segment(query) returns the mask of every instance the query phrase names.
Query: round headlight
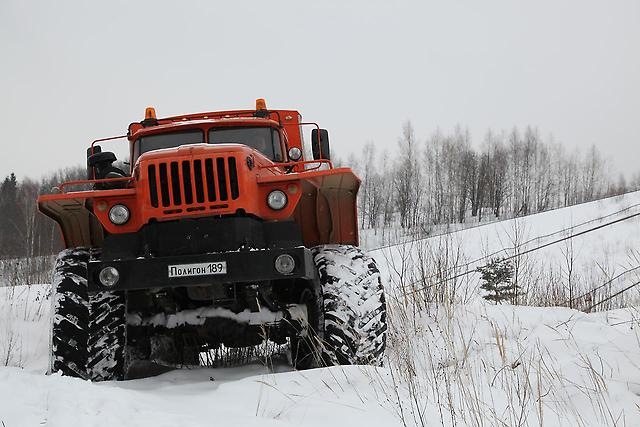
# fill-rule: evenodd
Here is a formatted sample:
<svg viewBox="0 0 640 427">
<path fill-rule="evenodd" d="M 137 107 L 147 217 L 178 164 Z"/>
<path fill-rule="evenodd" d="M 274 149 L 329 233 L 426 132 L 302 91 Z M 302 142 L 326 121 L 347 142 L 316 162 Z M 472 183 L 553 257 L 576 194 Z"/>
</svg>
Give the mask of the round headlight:
<svg viewBox="0 0 640 427">
<path fill-rule="evenodd" d="M 117 204 L 112 206 L 109 212 L 109 219 L 113 224 L 118 225 L 123 225 L 128 221 L 130 216 L 130 211 L 125 205 Z"/>
<path fill-rule="evenodd" d="M 283 191 L 279 190 L 273 190 L 268 194 L 267 203 L 270 208 L 276 210 L 281 210 L 286 206 L 287 202 L 287 196 Z"/>
<path fill-rule="evenodd" d="M 292 147 L 291 149 L 290 147 L 288 154 L 290 159 L 294 161 L 298 161 L 302 156 L 302 151 L 297 147 Z"/>
<path fill-rule="evenodd" d="M 295 260 L 291 255 L 287 254 L 281 254 L 276 258 L 275 263 L 275 268 L 280 274 L 287 275 L 292 273 L 295 267 Z"/>
<path fill-rule="evenodd" d="M 119 280 L 119 273 L 117 269 L 113 267 L 104 267 L 100 272 L 98 277 L 101 284 L 107 287 L 111 287 L 117 284 Z"/>
</svg>

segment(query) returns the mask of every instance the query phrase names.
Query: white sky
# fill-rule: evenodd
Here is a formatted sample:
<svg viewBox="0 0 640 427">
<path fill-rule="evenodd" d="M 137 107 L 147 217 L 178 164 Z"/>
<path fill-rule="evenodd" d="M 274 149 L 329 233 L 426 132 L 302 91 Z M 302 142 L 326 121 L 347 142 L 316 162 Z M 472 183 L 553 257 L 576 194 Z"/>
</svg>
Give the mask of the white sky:
<svg viewBox="0 0 640 427">
<path fill-rule="evenodd" d="M 330 131 L 333 148 L 343 156 L 360 149 L 367 140 L 393 149 L 404 121 L 411 118 L 421 141 L 437 128 L 449 129 L 458 124 L 468 127 L 477 143 L 489 127 L 497 130 L 531 124 L 570 147 L 596 144 L 623 172 L 639 172 L 640 134 L 640 0 L 432 1 L 223 1 L 44 1 L 0 0 L 0 177 L 14 171 L 20 176 L 38 176 L 62 166 L 84 163 L 85 147 L 95 138 L 125 133 L 128 123 L 141 120 L 146 105 L 154 105 L 161 116 L 233 108 L 250 108 L 257 97 L 266 97 L 269 107 L 298 108 L 307 120 L 317 121 Z"/>
</svg>

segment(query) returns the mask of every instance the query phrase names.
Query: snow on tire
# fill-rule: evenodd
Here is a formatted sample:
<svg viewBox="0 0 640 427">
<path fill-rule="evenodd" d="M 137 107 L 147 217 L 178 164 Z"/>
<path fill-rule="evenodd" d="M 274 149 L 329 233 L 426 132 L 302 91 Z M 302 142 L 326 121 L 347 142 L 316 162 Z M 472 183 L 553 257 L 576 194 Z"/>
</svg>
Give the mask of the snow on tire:
<svg viewBox="0 0 640 427">
<path fill-rule="evenodd" d="M 374 260 L 357 247 L 345 245 L 326 245 L 313 248 L 313 253 L 321 284 L 323 300 L 324 322 L 324 334 L 323 353 L 326 364 L 365 364 L 381 366 L 386 342 L 386 309 L 384 291 L 379 271 Z"/>
<path fill-rule="evenodd" d="M 89 312 L 89 306 L 87 288 L 87 264 L 90 253 L 84 249 L 67 249 L 60 253 L 56 261 L 52 283 L 52 321 L 50 341 L 50 372 L 60 372 L 64 375 L 82 378 L 86 378 L 87 348 Z"/>
<path fill-rule="evenodd" d="M 124 293 L 108 292 L 101 292 L 90 296 L 91 313 L 89 325 L 88 350 L 87 370 L 89 378 L 96 381 L 123 379 L 125 375 L 126 317 L 126 309 Z"/>
<path fill-rule="evenodd" d="M 124 349 L 126 341 L 125 304 L 123 295 L 111 292 L 102 292 L 91 296 L 87 291 L 87 266 L 90 256 L 89 248 L 74 248 L 62 251 L 57 258 L 52 283 L 53 294 L 52 299 L 53 308 L 50 347 L 50 372 L 60 372 L 64 375 L 99 381 L 103 380 L 122 379 L 125 373 Z"/>
</svg>

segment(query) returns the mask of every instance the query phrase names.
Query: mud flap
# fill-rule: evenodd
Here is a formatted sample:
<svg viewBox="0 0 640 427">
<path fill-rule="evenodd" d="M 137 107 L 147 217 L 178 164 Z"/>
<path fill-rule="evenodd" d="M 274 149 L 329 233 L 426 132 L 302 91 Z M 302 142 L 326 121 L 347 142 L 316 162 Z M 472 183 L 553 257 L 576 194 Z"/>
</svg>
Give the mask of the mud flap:
<svg viewBox="0 0 640 427">
<path fill-rule="evenodd" d="M 85 198 L 65 198 L 63 199 L 52 199 L 41 201 L 39 207 L 41 212 L 55 220 L 60 226 L 65 243 L 65 247 L 97 247 L 101 246 L 103 238 L 103 230 L 102 226 L 94 215 L 85 206 Z"/>
<path fill-rule="evenodd" d="M 297 208 L 298 223 L 302 226 L 303 240 L 312 246 L 321 244 L 332 243 L 358 245 L 356 198 L 360 183 L 357 177 L 348 169 L 341 173 L 336 173 L 337 169 L 333 169 L 331 174 L 316 176 L 301 181 L 303 188 L 303 195 Z"/>
</svg>

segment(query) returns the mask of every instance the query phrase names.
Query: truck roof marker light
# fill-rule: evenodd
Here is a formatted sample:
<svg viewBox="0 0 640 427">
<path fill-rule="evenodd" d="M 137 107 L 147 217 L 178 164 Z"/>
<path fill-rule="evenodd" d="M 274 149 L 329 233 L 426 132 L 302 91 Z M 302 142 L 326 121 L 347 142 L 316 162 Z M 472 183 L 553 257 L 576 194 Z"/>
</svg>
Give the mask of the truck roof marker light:
<svg viewBox="0 0 640 427">
<path fill-rule="evenodd" d="M 154 126 L 158 124 L 158 120 L 157 119 L 155 109 L 155 108 L 150 106 L 145 109 L 145 116 L 144 120 L 140 123 L 144 126 L 142 127 Z"/>
<path fill-rule="evenodd" d="M 154 107 L 153 107 L 150 106 L 145 109 L 145 120 L 149 120 L 149 119 L 153 120 L 157 119 L 156 112 Z"/>
<path fill-rule="evenodd" d="M 266 102 L 264 98 L 259 98 L 257 99 L 256 100 L 256 110 L 253 116 L 257 118 L 267 118 L 269 117 L 269 113 L 266 106 Z"/>
</svg>

